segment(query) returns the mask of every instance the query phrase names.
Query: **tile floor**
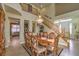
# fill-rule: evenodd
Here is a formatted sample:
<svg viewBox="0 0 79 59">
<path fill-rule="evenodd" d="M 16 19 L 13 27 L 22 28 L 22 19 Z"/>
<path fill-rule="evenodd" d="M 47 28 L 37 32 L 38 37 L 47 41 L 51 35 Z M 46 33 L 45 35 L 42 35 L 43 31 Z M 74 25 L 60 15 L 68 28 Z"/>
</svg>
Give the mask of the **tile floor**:
<svg viewBox="0 0 79 59">
<path fill-rule="evenodd" d="M 11 42 L 11 46 L 6 49 L 6 56 L 29 56 L 29 55 L 25 49 L 24 49 L 22 45 L 19 44 L 19 40 L 16 38 L 14 38 Z M 60 55 L 61 56 L 79 56 L 79 40 L 71 40 L 70 43 L 70 47 L 68 48 L 63 49 L 63 50 Z"/>
<path fill-rule="evenodd" d="M 9 47 L 7 48 L 6 49 L 6 55 L 4 56 L 29 56 L 29 55 L 26 51 L 22 46 L 22 45 L 19 44 L 19 39 L 16 37 L 14 37 L 11 42 Z"/>
<path fill-rule="evenodd" d="M 69 48 L 65 48 L 60 55 L 61 56 L 79 56 L 79 40 L 70 40 L 70 47 Z"/>
</svg>

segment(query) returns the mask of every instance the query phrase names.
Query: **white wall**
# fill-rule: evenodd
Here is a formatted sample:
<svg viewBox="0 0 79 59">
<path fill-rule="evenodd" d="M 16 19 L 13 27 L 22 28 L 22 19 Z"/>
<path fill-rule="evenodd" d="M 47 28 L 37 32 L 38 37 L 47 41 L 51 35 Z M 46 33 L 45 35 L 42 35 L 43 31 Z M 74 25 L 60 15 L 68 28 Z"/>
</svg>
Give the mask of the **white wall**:
<svg viewBox="0 0 79 59">
<path fill-rule="evenodd" d="M 55 4 L 53 2 L 51 5 L 44 9 L 46 10 L 42 13 L 44 14 L 52 18 L 52 19 L 49 20 L 53 22 L 55 18 Z"/>
<path fill-rule="evenodd" d="M 72 20 L 73 26 L 73 30 L 74 38 L 75 40 L 75 35 L 76 35 L 78 31 L 79 33 L 79 17 L 73 18 L 73 22 Z"/>
<path fill-rule="evenodd" d="M 11 7 L 20 12 L 21 12 L 21 8 L 19 4 L 20 3 L 3 3 L 3 4 Z"/>
<path fill-rule="evenodd" d="M 9 21 L 6 21 L 10 19 L 6 18 L 4 24 L 4 32 L 5 36 L 4 34 L 5 38 L 5 43 L 6 47 L 8 47 L 10 42 L 10 28 Z"/>
</svg>

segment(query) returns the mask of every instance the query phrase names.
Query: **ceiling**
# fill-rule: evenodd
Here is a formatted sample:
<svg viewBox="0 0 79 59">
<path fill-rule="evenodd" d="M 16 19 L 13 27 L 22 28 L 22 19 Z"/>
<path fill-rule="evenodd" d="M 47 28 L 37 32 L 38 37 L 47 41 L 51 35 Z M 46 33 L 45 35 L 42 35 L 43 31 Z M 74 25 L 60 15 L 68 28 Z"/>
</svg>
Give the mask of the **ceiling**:
<svg viewBox="0 0 79 59">
<path fill-rule="evenodd" d="M 17 10 L 9 6 L 5 5 L 4 4 L 6 12 L 12 13 L 13 14 L 20 15 L 21 17 L 21 13 L 17 11 Z"/>
<path fill-rule="evenodd" d="M 59 15 L 70 12 L 77 10 L 79 10 L 79 3 L 56 3 L 55 6 L 55 12 L 56 10 L 55 14 L 56 16 Z"/>
<path fill-rule="evenodd" d="M 79 10 L 79 3 L 55 3 L 55 14 L 56 16 L 70 12 L 77 10 Z M 54 3 L 29 3 L 31 4 L 38 8 L 42 8 L 40 7 L 44 8 L 48 7 L 52 4 Z M 6 5 L 5 4 L 5 8 L 7 12 L 13 13 L 19 15 L 21 15 L 18 11 Z M 51 7 L 51 9 L 52 9 L 52 8 Z"/>
<path fill-rule="evenodd" d="M 79 3 L 55 3 L 55 12 L 56 10 L 55 14 L 56 16 L 59 15 L 73 11 L 78 10 L 79 10 Z M 31 4 L 37 7 L 38 8 L 42 8 L 40 7 L 44 8 L 49 6 L 53 3 L 33 3 Z"/>
<path fill-rule="evenodd" d="M 79 10 L 79 3 L 55 3 L 55 14 L 56 16 L 70 12 L 77 10 Z M 44 8 L 48 7 L 53 3 L 32 3 L 32 5 L 36 6 L 38 8 Z"/>
</svg>

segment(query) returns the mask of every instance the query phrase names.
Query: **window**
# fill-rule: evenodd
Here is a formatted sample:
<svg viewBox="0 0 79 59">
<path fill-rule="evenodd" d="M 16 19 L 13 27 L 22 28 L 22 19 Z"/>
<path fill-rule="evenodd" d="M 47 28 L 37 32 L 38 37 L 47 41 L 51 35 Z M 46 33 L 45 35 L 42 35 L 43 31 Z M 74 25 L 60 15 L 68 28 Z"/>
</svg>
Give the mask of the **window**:
<svg viewBox="0 0 79 59">
<path fill-rule="evenodd" d="M 18 25 L 14 25 L 13 23 L 12 28 L 12 32 L 19 32 L 20 30 L 20 26 Z"/>
<path fill-rule="evenodd" d="M 61 29 L 61 23 L 59 26 L 59 30 L 60 34 L 61 32 L 62 27 Z"/>
<path fill-rule="evenodd" d="M 57 20 L 53 23 L 55 24 L 59 24 L 58 27 L 59 25 L 59 30 L 61 34 L 61 30 L 64 29 L 65 29 L 66 32 L 70 32 L 71 35 L 72 33 L 72 21 L 71 23 L 72 19 L 60 19 L 58 20 Z"/>
<path fill-rule="evenodd" d="M 70 34 L 72 34 L 72 23 L 70 23 Z"/>
</svg>

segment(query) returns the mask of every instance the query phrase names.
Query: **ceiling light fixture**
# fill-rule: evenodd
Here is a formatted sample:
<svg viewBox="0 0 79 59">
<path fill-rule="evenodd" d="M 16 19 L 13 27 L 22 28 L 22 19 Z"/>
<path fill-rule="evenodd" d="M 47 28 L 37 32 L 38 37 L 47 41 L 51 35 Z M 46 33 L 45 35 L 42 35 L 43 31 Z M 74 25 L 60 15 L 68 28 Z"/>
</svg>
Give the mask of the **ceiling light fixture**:
<svg viewBox="0 0 79 59">
<path fill-rule="evenodd" d="M 40 16 L 42 15 L 39 15 L 37 21 L 37 23 L 42 23 L 43 21 L 42 17 Z"/>
<path fill-rule="evenodd" d="M 40 8 L 39 13 L 37 21 L 38 24 L 42 23 L 43 21 L 41 14 L 42 8 L 43 7 L 41 3 L 41 10 Z"/>
</svg>

